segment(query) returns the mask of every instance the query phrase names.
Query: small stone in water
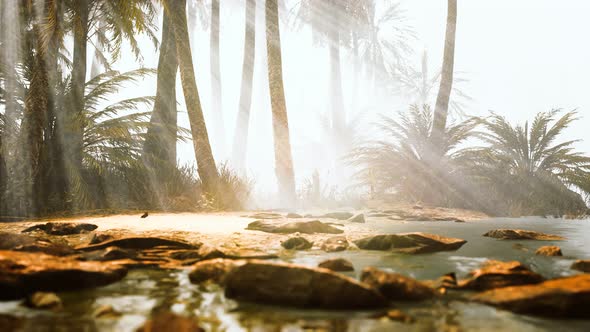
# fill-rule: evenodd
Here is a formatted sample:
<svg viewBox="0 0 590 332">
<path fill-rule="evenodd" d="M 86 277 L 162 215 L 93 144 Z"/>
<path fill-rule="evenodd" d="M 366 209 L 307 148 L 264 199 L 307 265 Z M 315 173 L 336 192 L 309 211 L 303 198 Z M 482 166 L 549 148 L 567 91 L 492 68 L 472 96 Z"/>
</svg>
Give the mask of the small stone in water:
<svg viewBox="0 0 590 332">
<path fill-rule="evenodd" d="M 93 316 L 93 317 L 98 318 L 106 318 L 110 319 L 120 317 L 121 313 L 117 311 L 110 305 L 104 305 L 99 307 L 94 311 Z"/>
<path fill-rule="evenodd" d="M 329 269 L 330 270 L 339 272 L 354 271 L 354 268 L 352 263 L 345 259 L 340 258 L 336 259 L 331 259 L 321 262 L 317 267 Z"/>
<path fill-rule="evenodd" d="M 539 248 L 538 248 L 536 252 L 535 253 L 536 255 L 547 256 L 563 256 L 561 249 L 557 246 L 543 246 Z"/>
<path fill-rule="evenodd" d="M 35 292 L 26 299 L 25 305 L 31 308 L 40 309 L 58 310 L 62 308 L 62 302 L 60 298 L 54 293 L 48 292 Z"/>
<path fill-rule="evenodd" d="M 285 249 L 292 250 L 305 250 L 310 249 L 313 245 L 313 243 L 302 237 L 293 237 L 281 243 L 281 247 L 282 245 Z"/>
</svg>

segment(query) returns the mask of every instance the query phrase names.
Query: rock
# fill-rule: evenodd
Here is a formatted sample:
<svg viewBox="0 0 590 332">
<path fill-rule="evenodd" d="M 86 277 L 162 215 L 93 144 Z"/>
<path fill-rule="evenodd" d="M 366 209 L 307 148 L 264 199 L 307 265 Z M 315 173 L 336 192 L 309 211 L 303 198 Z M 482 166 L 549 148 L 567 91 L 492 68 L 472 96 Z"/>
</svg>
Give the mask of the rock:
<svg viewBox="0 0 590 332">
<path fill-rule="evenodd" d="M 281 243 L 281 246 L 285 248 L 285 249 L 294 250 L 306 250 L 312 248 L 313 244 L 313 243 L 309 241 L 302 237 L 293 237 Z"/>
<path fill-rule="evenodd" d="M 90 261 L 108 261 L 126 259 L 137 259 L 137 254 L 135 251 L 122 249 L 123 248 L 112 246 L 104 249 L 85 253 L 80 257 L 81 260 Z"/>
<path fill-rule="evenodd" d="M 321 249 L 327 252 L 334 252 L 343 251 L 349 248 L 349 244 L 345 236 L 336 236 L 334 237 L 329 238 L 322 244 Z"/>
<path fill-rule="evenodd" d="M 93 315 L 94 318 L 103 319 L 112 319 L 120 317 L 122 314 L 116 310 L 115 310 L 113 306 L 109 305 L 103 305 L 94 310 Z"/>
<path fill-rule="evenodd" d="M 361 249 L 372 250 L 394 250 L 398 252 L 412 254 L 431 253 L 441 251 L 451 251 L 459 249 L 466 241 L 461 239 L 445 237 L 433 234 L 415 232 L 417 233 L 405 233 L 370 236 L 353 242 Z"/>
<path fill-rule="evenodd" d="M 346 220 L 351 218 L 352 216 L 353 218 L 353 214 L 349 212 L 331 212 L 333 213 L 329 213 L 319 216 L 322 218 L 329 218 L 341 220 Z"/>
<path fill-rule="evenodd" d="M 110 240 L 92 245 L 77 247 L 76 250 L 85 251 L 92 251 L 106 248 L 111 246 L 129 249 L 149 249 L 161 246 L 164 246 L 181 249 L 198 249 L 201 244 L 195 245 L 184 242 L 162 238 L 154 237 L 125 237 L 127 238 L 122 238 Z"/>
<path fill-rule="evenodd" d="M 227 298 L 251 302 L 273 305 L 282 305 L 309 308 L 338 309 L 350 309 L 379 308 L 387 305 L 386 299 L 375 290 L 349 277 L 323 269 L 312 268 L 286 263 L 273 263 L 258 261 L 250 261 L 232 270 L 227 278 L 225 294 Z"/>
<path fill-rule="evenodd" d="M 189 274 L 189 278 L 192 283 L 198 284 L 209 281 L 222 285 L 224 285 L 227 277 L 230 272 L 237 267 L 245 263 L 245 261 L 217 258 L 219 259 L 213 259 L 196 263 L 193 267 L 193 270 Z"/>
<path fill-rule="evenodd" d="M 30 232 L 37 230 L 40 230 L 50 235 L 68 235 L 79 234 L 85 232 L 89 232 L 94 230 L 98 228 L 98 226 L 93 224 L 83 223 L 61 223 L 47 222 L 49 223 L 35 225 L 28 228 L 22 231 L 23 233 Z"/>
<path fill-rule="evenodd" d="M 0 300 L 18 299 L 37 291 L 65 291 L 104 286 L 122 279 L 127 273 L 127 269 L 118 265 L 107 262 L 102 263 L 96 262 L 83 262 L 67 257 L 59 257 L 38 253 L 29 253 L 9 251 L 0 251 Z"/>
<path fill-rule="evenodd" d="M 583 272 L 590 273 L 590 260 L 577 260 L 571 265 L 571 269 L 577 270 Z"/>
<path fill-rule="evenodd" d="M 185 250 L 183 251 L 175 251 L 170 254 L 170 257 L 177 260 L 194 260 L 202 258 L 198 251 L 192 250 Z"/>
<path fill-rule="evenodd" d="M 543 246 L 539 248 L 538 248 L 536 252 L 535 253 L 536 255 L 549 256 L 563 256 L 561 249 L 557 246 Z"/>
<path fill-rule="evenodd" d="M 510 229 L 497 229 L 495 230 L 491 230 L 484 234 L 483 236 L 495 238 L 505 240 L 538 240 L 545 241 L 560 240 L 564 240 L 566 239 L 560 236 L 533 231 L 528 230 Z"/>
<path fill-rule="evenodd" d="M 301 214 L 293 213 L 288 213 L 286 216 L 286 218 L 303 218 L 303 216 L 299 215 Z"/>
<path fill-rule="evenodd" d="M 396 321 L 408 324 L 413 322 L 416 320 L 410 316 L 409 316 L 401 311 L 396 309 L 393 309 L 386 312 L 385 317 L 389 319 L 389 320 Z"/>
<path fill-rule="evenodd" d="M 246 230 L 256 230 L 271 233 L 280 233 L 287 234 L 300 232 L 298 233 L 309 234 L 319 233 L 338 234 L 343 233 L 343 231 L 339 229 L 317 220 L 304 222 L 295 222 L 278 224 L 266 221 L 260 220 L 248 224 Z"/>
<path fill-rule="evenodd" d="M 318 267 L 328 269 L 333 271 L 340 272 L 354 271 L 354 269 L 353 264 L 349 261 L 345 259 L 341 258 L 336 258 L 338 259 L 332 259 L 326 260 L 322 262 L 318 265 Z"/>
<path fill-rule="evenodd" d="M 347 220 L 351 222 L 361 223 L 365 223 L 365 219 L 364 214 L 361 213 L 354 216 Z"/>
<path fill-rule="evenodd" d="M 282 217 L 282 215 L 278 213 L 273 213 L 261 212 L 263 213 L 258 213 L 246 216 L 246 217 L 256 219 L 281 219 Z"/>
<path fill-rule="evenodd" d="M 470 278 L 459 282 L 459 288 L 465 289 L 482 290 L 486 290 L 510 286 L 532 284 L 541 283 L 544 279 L 542 276 L 530 270 L 519 262 L 515 261 L 505 262 L 491 260 L 484 263 L 482 268 L 475 270 L 470 273 Z"/>
<path fill-rule="evenodd" d="M 198 255 L 199 255 L 201 260 L 206 260 L 220 258 L 225 258 L 226 254 L 222 251 L 217 248 L 208 246 L 201 246 L 198 251 Z"/>
<path fill-rule="evenodd" d="M 0 232 L 0 250 L 6 250 L 30 252 L 40 252 L 51 255 L 60 256 L 64 256 L 73 254 L 76 252 L 70 247 L 65 245 L 57 244 L 44 240 L 33 237 L 28 235 L 22 234 Z"/>
<path fill-rule="evenodd" d="M 362 270 L 361 281 L 362 282 L 377 290 L 388 299 L 392 301 L 419 301 L 429 299 L 435 296 L 435 291 L 426 284 L 411 278 L 395 273 L 391 273 L 380 270 L 373 267 L 368 267 Z"/>
<path fill-rule="evenodd" d="M 204 332 L 205 330 L 200 327 L 196 319 L 177 315 L 177 314 L 171 312 L 165 311 L 156 314 L 149 320 L 136 330 L 136 332 L 160 332 L 164 331 L 185 332 Z"/>
<path fill-rule="evenodd" d="M 59 310 L 63 307 L 61 299 L 54 293 L 48 292 L 36 292 L 27 297 L 25 301 L 25 305 L 30 308 L 38 309 Z"/>
<path fill-rule="evenodd" d="M 114 239 L 114 237 L 108 234 L 101 234 L 95 233 L 89 243 L 90 245 L 95 244 L 101 243 L 106 241 Z"/>
<path fill-rule="evenodd" d="M 440 294 L 446 294 L 447 289 L 454 289 L 458 287 L 457 283 L 456 274 L 453 272 L 446 274 L 435 280 L 431 281 L 424 281 L 425 284 L 434 289 Z"/>
<path fill-rule="evenodd" d="M 582 274 L 574 276 L 550 280 L 533 285 L 505 287 L 487 291 L 473 296 L 472 300 L 515 312 L 522 314 L 536 315 L 544 317 L 569 318 L 574 318 L 587 319 L 590 306 L 590 275 L 586 274 Z"/>
</svg>

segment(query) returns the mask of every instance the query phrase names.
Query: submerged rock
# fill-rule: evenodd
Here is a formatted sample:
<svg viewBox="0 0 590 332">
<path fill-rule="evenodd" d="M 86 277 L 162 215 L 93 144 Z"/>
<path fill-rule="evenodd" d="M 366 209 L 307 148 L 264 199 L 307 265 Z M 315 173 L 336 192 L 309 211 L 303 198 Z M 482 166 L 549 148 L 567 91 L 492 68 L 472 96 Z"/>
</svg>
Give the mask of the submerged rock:
<svg viewBox="0 0 590 332">
<path fill-rule="evenodd" d="M 517 313 L 535 315 L 546 317 L 579 318 L 588 318 L 590 303 L 590 275 L 585 274 L 570 277 L 555 279 L 532 285 L 505 287 L 483 292 L 472 297 L 472 300 L 515 312 Z"/>
<path fill-rule="evenodd" d="M 293 237 L 281 243 L 281 246 L 289 250 L 306 250 L 312 248 L 313 244 L 313 243 L 302 237 Z"/>
<path fill-rule="evenodd" d="M 30 232 L 38 230 L 42 231 L 50 235 L 68 235 L 79 234 L 85 232 L 90 232 L 98 228 L 98 226 L 93 224 L 83 223 L 61 223 L 47 222 L 49 223 L 35 225 L 28 228 L 22 231 L 23 233 Z"/>
<path fill-rule="evenodd" d="M 362 282 L 377 290 L 388 299 L 392 301 L 419 301 L 429 299 L 435 296 L 435 291 L 426 284 L 409 277 L 404 276 L 400 274 L 387 272 L 378 269 L 373 267 L 368 267 L 362 270 L 361 281 Z"/>
<path fill-rule="evenodd" d="M 571 265 L 571 269 L 577 270 L 583 272 L 590 273 L 590 260 L 577 260 Z"/>
<path fill-rule="evenodd" d="M 372 236 L 358 240 L 354 242 L 360 249 L 373 250 L 393 250 L 404 253 L 413 254 L 429 253 L 441 251 L 451 251 L 459 249 L 466 241 L 462 239 L 446 237 L 433 234 L 415 232 L 417 233 L 404 233 Z"/>
<path fill-rule="evenodd" d="M 313 221 L 302 222 L 280 223 L 281 224 L 260 220 L 248 224 L 246 230 L 256 230 L 271 233 L 280 233 L 287 234 L 300 232 L 298 233 L 309 234 L 319 233 L 338 234 L 343 233 L 343 231 L 330 225 L 317 220 Z"/>
<path fill-rule="evenodd" d="M 329 238 L 322 244 L 321 249 L 327 252 L 334 252 L 343 251 L 349 248 L 349 244 L 345 236 L 336 236 L 334 237 Z"/>
<path fill-rule="evenodd" d="M 556 235 L 527 230 L 513 229 L 498 229 L 494 230 L 490 230 L 482 236 L 495 238 L 505 240 L 538 240 L 545 241 L 562 240 L 566 240 L 563 237 Z"/>
<path fill-rule="evenodd" d="M 340 272 L 354 271 L 354 267 L 352 263 L 349 261 L 345 259 L 341 258 L 336 258 L 338 259 L 332 259 L 326 260 L 320 263 L 319 263 L 318 267 L 328 269 L 333 271 Z"/>
<path fill-rule="evenodd" d="M 81 262 L 73 258 L 49 256 L 44 254 L 7 251 L 0 251 L 0 300 L 17 299 L 38 291 L 64 291 L 103 286 L 121 280 L 127 273 L 127 269 L 116 264 L 93 262 Z"/>
<path fill-rule="evenodd" d="M 62 308 L 62 302 L 60 298 L 54 293 L 48 292 L 36 292 L 27 297 L 25 301 L 25 305 L 30 308 L 38 309 L 59 310 Z"/>
<path fill-rule="evenodd" d="M 341 220 L 346 220 L 351 218 L 352 216 L 353 218 L 353 214 L 349 212 L 333 212 L 331 213 L 327 213 L 323 215 L 319 216 L 322 218 L 329 218 Z"/>
<path fill-rule="evenodd" d="M 351 222 L 361 223 L 365 223 L 365 219 L 364 214 L 361 213 L 354 216 L 347 220 Z"/>
<path fill-rule="evenodd" d="M 205 330 L 200 327 L 196 319 L 178 315 L 172 312 L 164 311 L 156 314 L 135 331 L 138 332 L 159 332 L 163 331 L 186 332 L 204 332 Z"/>
<path fill-rule="evenodd" d="M 227 276 L 225 293 L 228 298 L 244 301 L 275 305 L 283 305 L 309 308 L 344 309 L 380 308 L 387 305 L 385 298 L 375 290 L 351 278 L 323 269 L 317 269 L 291 264 L 250 261 L 236 268 Z"/>
<path fill-rule="evenodd" d="M 227 277 L 230 272 L 237 267 L 245 263 L 245 261 L 218 258 L 196 263 L 193 267 L 193 270 L 189 274 L 189 278 L 191 282 L 197 284 L 209 281 L 222 285 L 224 285 Z"/>
<path fill-rule="evenodd" d="M 459 282 L 458 288 L 478 290 L 486 290 L 510 286 L 532 284 L 536 284 L 541 282 L 545 279 L 540 275 L 530 270 L 519 262 L 515 261 L 505 262 L 491 260 L 484 263 L 482 268 L 475 270 L 470 273 L 470 278 Z"/>
<path fill-rule="evenodd" d="M 535 253 L 536 255 L 547 256 L 563 256 L 561 249 L 557 246 L 543 246 L 539 248 L 538 248 Z"/>
<path fill-rule="evenodd" d="M 0 232 L 0 250 L 8 250 L 30 252 L 40 252 L 51 255 L 60 256 L 64 256 L 76 253 L 71 247 L 60 244 L 55 244 L 51 242 L 23 234 Z"/>
<path fill-rule="evenodd" d="M 76 250 L 85 251 L 92 251 L 114 246 L 115 247 L 130 249 L 149 249 L 161 246 L 165 246 L 173 248 L 184 249 L 197 249 L 201 246 L 200 244 L 196 245 L 180 241 L 156 237 L 126 237 L 124 238 L 114 239 L 92 245 L 77 247 Z"/>
</svg>

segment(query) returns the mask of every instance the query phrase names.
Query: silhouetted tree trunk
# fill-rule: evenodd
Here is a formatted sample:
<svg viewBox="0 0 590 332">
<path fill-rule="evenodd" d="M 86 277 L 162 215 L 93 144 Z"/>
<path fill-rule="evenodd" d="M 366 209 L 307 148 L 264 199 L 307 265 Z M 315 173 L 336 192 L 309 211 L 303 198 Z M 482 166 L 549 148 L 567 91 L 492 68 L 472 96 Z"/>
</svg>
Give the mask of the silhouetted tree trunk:
<svg viewBox="0 0 590 332">
<path fill-rule="evenodd" d="M 102 62 L 101 58 L 103 55 L 103 46 L 99 39 L 97 40 L 96 47 L 94 51 L 94 55 L 92 61 L 90 73 L 90 80 L 101 74 L 103 71 L 104 64 Z M 97 34 L 102 33 L 105 26 L 105 21 L 100 19 L 97 30 Z"/>
<path fill-rule="evenodd" d="M 284 204 L 293 204 L 295 199 L 295 189 L 294 174 L 290 144 L 288 120 L 283 84 L 281 50 L 278 11 L 277 0 L 266 0 L 266 38 L 268 62 L 268 72 L 273 124 L 276 174 L 278 179 L 279 189 L 280 196 Z"/>
<path fill-rule="evenodd" d="M 178 64 L 176 52 L 176 45 L 174 32 L 169 15 L 165 12 L 164 14 L 162 36 L 158 65 L 157 80 L 157 92 L 144 146 L 144 155 L 150 162 L 155 161 L 156 163 L 163 162 L 167 164 L 167 166 L 176 165 L 177 112 L 176 103 L 176 77 L 178 69 Z"/>
<path fill-rule="evenodd" d="M 452 89 L 454 64 L 455 40 L 457 16 L 457 0 L 448 0 L 448 7 L 447 22 L 445 40 L 443 64 L 440 85 L 434 112 L 433 125 L 431 133 L 431 139 L 435 147 L 438 146 L 445 130 L 448 113 L 449 102 Z"/>
<path fill-rule="evenodd" d="M 212 153 L 206 126 L 204 119 L 200 101 L 195 77 L 189 38 L 187 25 L 186 10 L 186 0 L 168 0 L 166 10 L 169 10 L 169 14 L 172 22 L 175 36 L 177 56 L 185 99 L 192 135 L 195 155 L 197 163 L 199 176 L 204 187 L 204 191 L 221 199 L 219 191 L 219 175 L 217 171 L 214 158 Z"/>
<path fill-rule="evenodd" d="M 331 101 L 332 123 L 332 128 L 334 137 L 337 143 L 343 133 L 345 125 L 345 114 L 343 98 L 340 59 L 340 40 L 339 31 L 334 28 L 330 30 L 330 36 L 329 40 L 330 46 L 330 72 L 331 76 L 330 89 Z"/>
<path fill-rule="evenodd" d="M 246 156 L 251 105 L 253 84 L 253 75 L 255 59 L 255 33 L 256 11 L 256 0 L 246 0 L 245 29 L 244 55 L 243 59 L 242 78 L 240 99 L 239 104 L 239 108 L 236 125 L 236 130 L 233 145 L 233 156 L 234 166 L 239 169 L 244 167 Z"/>
<path fill-rule="evenodd" d="M 220 39 L 220 0 L 211 0 L 211 18 L 210 41 L 210 67 L 212 96 L 212 112 L 214 120 L 214 137 L 219 141 L 213 145 L 221 149 L 221 151 L 217 151 L 219 156 L 223 156 L 226 148 L 224 124 L 222 110 L 222 90 L 220 64 L 220 49 L 219 45 Z"/>
</svg>

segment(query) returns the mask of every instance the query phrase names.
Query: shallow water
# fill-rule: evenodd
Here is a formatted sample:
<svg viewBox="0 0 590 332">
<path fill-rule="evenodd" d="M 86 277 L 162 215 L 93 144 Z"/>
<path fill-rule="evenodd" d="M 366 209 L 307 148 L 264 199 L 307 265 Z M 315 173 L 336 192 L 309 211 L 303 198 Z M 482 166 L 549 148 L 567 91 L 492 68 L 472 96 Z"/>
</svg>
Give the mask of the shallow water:
<svg viewBox="0 0 590 332">
<path fill-rule="evenodd" d="M 248 304 L 240 304 L 224 298 L 222 290 L 214 286 L 204 287 L 190 284 L 187 271 L 132 270 L 123 281 L 103 288 L 59 294 L 65 307 L 60 313 L 33 310 L 22 307 L 18 301 L 0 302 L 0 312 L 25 318 L 25 331 L 134 331 L 155 309 L 166 308 L 178 313 L 198 316 L 202 327 L 212 331 L 383 331 L 435 331 L 439 330 L 456 331 L 590 331 L 590 320 L 550 320 L 514 314 L 478 304 L 462 302 L 458 300 L 432 301 L 415 304 L 395 304 L 417 320 L 413 325 L 370 318 L 377 312 L 333 312 L 270 307 Z M 326 258 L 341 257 L 351 260 L 357 272 L 348 274 L 355 278 L 365 266 L 374 266 L 408 275 L 420 279 L 433 279 L 449 272 L 456 272 L 460 278 L 487 259 L 519 260 L 547 278 L 576 274 L 568 268 L 575 259 L 590 258 L 590 221 L 534 218 L 494 219 L 465 223 L 443 222 L 418 222 L 396 223 L 380 220 L 370 220 L 371 227 L 382 233 L 425 232 L 466 239 L 467 243 L 457 251 L 412 256 L 372 251 L 350 250 L 339 253 L 327 253 L 317 250 L 298 252 L 284 260 L 313 267 Z M 495 228 L 516 228 L 533 230 L 564 236 L 567 241 L 505 241 L 482 237 L 483 233 Z M 123 315 L 115 319 L 94 319 L 91 314 L 101 305 L 111 305 Z M 565 257 L 549 257 L 535 256 L 534 252 L 539 246 L 553 244 L 561 247 Z"/>
</svg>

